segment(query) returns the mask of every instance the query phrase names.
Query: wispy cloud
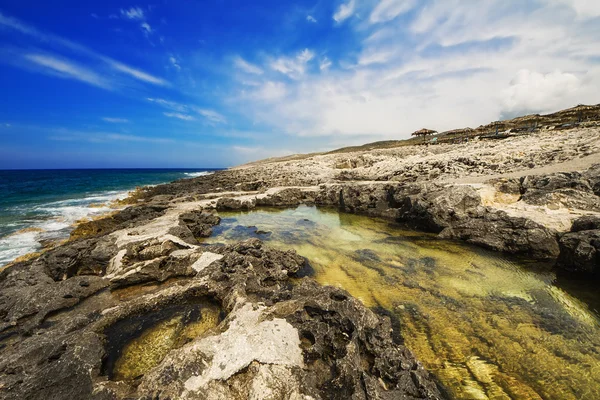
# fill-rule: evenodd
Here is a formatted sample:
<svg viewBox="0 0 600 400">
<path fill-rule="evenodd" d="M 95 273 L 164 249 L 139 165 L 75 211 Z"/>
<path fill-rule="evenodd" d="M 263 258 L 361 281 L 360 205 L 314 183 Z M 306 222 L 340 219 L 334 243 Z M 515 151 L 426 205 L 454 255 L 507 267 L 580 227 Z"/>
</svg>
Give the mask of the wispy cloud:
<svg viewBox="0 0 600 400">
<path fill-rule="evenodd" d="M 188 108 L 188 106 L 186 105 L 171 101 L 160 98 L 147 98 L 147 100 L 153 103 L 154 103 L 171 110 L 181 112 L 186 112 Z"/>
<path fill-rule="evenodd" d="M 300 52 L 294 57 L 281 57 L 272 61 L 270 65 L 272 69 L 288 76 L 293 79 L 298 79 L 305 73 L 308 62 L 314 58 L 314 52 L 308 49 L 305 49 Z"/>
<path fill-rule="evenodd" d="M 221 114 L 213 110 L 207 109 L 197 109 L 197 112 L 209 121 L 216 124 L 222 124 L 227 122 L 226 118 Z"/>
<path fill-rule="evenodd" d="M 417 4 L 417 0 L 380 0 L 376 7 L 372 11 L 369 19 L 371 23 L 378 23 L 385 22 L 389 21 L 406 12 L 414 8 Z"/>
<path fill-rule="evenodd" d="M 145 19 L 145 15 L 143 10 L 139 7 L 132 7 L 128 9 L 121 9 L 120 12 L 121 16 L 124 18 L 132 20 L 143 20 Z"/>
<path fill-rule="evenodd" d="M 153 31 L 153 30 L 150 25 L 146 22 L 144 22 L 140 24 L 140 26 L 142 29 L 142 30 L 146 36 L 150 35 Z"/>
<path fill-rule="evenodd" d="M 319 65 L 319 69 L 322 71 L 326 71 L 331 67 L 332 63 L 327 57 L 323 57 L 320 62 Z"/>
<path fill-rule="evenodd" d="M 72 41 L 50 33 L 43 32 L 32 26 L 24 23 L 15 18 L 6 16 L 0 13 L 0 25 L 36 39 L 45 44 L 62 47 L 83 56 L 101 61 L 111 68 L 143 82 L 149 83 L 160 86 L 170 86 L 166 80 L 159 78 L 133 67 L 127 65 L 121 62 L 96 52 L 84 46 Z"/>
<path fill-rule="evenodd" d="M 255 65 L 248 62 L 239 56 L 234 59 L 234 63 L 235 67 L 247 73 L 252 74 L 261 75 L 264 71 L 259 67 Z"/>
<path fill-rule="evenodd" d="M 103 117 L 102 120 L 109 123 L 120 124 L 124 123 L 128 123 L 130 122 L 128 119 L 122 118 L 107 117 Z"/>
<path fill-rule="evenodd" d="M 170 118 L 174 118 L 187 121 L 193 121 L 196 119 L 190 115 L 185 114 L 181 113 L 169 112 L 164 112 L 163 114 L 168 117 Z"/>
<path fill-rule="evenodd" d="M 306 18 L 307 21 L 312 23 L 316 23 L 318 22 L 316 18 L 315 19 L 312 15 L 308 15 Z"/>
<path fill-rule="evenodd" d="M 340 5 L 335 13 L 334 12 L 333 18 L 337 23 L 341 23 L 353 15 L 355 8 L 355 0 L 350 0 L 346 3 L 344 3 Z"/>
<path fill-rule="evenodd" d="M 170 64 L 176 69 L 179 71 L 180 69 L 181 71 L 181 67 L 178 60 L 173 56 L 170 56 L 169 59 Z"/>
<path fill-rule="evenodd" d="M 41 71 L 61 78 L 78 80 L 101 88 L 110 90 L 112 89 L 112 85 L 100 75 L 91 70 L 76 64 L 76 63 L 59 58 L 46 54 L 32 54 L 27 54 L 23 57 L 29 61 L 44 68 Z"/>
<path fill-rule="evenodd" d="M 149 137 L 116 133 L 110 132 L 92 132 L 74 131 L 62 128 L 60 129 L 54 129 L 55 133 L 49 136 L 48 139 L 55 141 L 80 142 L 99 143 L 128 142 L 162 144 L 172 143 L 176 142 L 172 138 L 153 137 Z"/>
</svg>

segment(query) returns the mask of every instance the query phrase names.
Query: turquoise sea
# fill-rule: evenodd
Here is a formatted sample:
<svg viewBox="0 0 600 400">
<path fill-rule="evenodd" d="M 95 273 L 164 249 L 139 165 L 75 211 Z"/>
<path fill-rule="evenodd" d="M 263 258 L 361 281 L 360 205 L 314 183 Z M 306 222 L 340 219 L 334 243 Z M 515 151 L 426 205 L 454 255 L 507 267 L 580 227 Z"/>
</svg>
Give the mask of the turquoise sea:
<svg viewBox="0 0 600 400">
<path fill-rule="evenodd" d="M 40 249 L 42 241 L 66 238 L 76 221 L 111 211 L 106 205 L 110 201 L 126 197 L 128 192 L 139 186 L 155 185 L 212 173 L 215 169 L 104 169 L 100 170 L 0 170 L 0 266 L 5 265 L 17 257 Z"/>
</svg>

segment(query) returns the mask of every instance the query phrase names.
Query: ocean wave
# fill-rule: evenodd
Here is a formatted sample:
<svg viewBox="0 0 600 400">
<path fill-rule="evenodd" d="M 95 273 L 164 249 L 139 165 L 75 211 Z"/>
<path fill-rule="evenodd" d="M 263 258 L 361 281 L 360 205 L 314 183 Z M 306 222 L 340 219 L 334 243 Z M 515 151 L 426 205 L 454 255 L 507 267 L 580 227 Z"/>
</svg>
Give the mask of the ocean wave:
<svg viewBox="0 0 600 400">
<path fill-rule="evenodd" d="M 4 265 L 23 255 L 37 251 L 41 247 L 39 241 L 39 232 L 23 232 L 25 233 L 15 234 L 0 238 L 0 266 Z"/>
<path fill-rule="evenodd" d="M 55 240 L 67 238 L 74 224 L 82 220 L 99 216 L 115 210 L 109 206 L 112 201 L 124 198 L 128 195 L 129 191 L 109 191 L 100 193 L 91 193 L 87 197 L 62 200 L 24 208 L 22 210 L 36 214 L 36 219 L 27 219 L 13 225 L 22 229 L 39 228 L 41 231 L 34 232 L 30 231 L 16 232 L 0 238 L 0 266 L 8 263 L 16 258 L 26 254 L 38 251 L 42 248 L 41 241 L 46 240 Z"/>
<path fill-rule="evenodd" d="M 205 171 L 201 172 L 195 172 L 185 173 L 183 174 L 189 177 L 197 177 L 210 175 L 215 173 L 212 171 Z"/>
</svg>

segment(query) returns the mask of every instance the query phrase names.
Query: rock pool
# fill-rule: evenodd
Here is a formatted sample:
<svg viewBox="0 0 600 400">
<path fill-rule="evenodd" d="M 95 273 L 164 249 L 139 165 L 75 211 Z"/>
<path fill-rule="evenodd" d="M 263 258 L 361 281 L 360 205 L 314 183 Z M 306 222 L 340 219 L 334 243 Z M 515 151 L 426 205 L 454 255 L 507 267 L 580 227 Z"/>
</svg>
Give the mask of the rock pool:
<svg viewBox="0 0 600 400">
<path fill-rule="evenodd" d="M 384 221 L 305 206 L 281 211 L 264 209 L 245 213 L 219 213 L 224 219 L 205 243 L 231 242 L 256 236 L 275 248 L 296 250 L 310 261 L 313 277 L 322 284 L 342 287 L 368 306 L 390 315 L 406 344 L 439 380 L 451 396 L 457 399 L 600 399 L 600 322 L 597 292 L 581 283 L 561 280 L 542 266 L 455 242 L 439 240 L 435 236 L 407 230 Z"/>
</svg>

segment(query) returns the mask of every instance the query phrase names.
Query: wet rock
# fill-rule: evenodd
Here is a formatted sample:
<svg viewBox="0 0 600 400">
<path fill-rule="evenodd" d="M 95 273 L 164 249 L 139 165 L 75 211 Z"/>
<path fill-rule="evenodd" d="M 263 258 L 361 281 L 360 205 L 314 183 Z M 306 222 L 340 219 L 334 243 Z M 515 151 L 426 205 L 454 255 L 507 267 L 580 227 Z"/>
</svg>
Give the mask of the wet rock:
<svg viewBox="0 0 600 400">
<path fill-rule="evenodd" d="M 600 276 L 600 229 L 582 230 L 573 231 L 562 236 L 559 242 L 560 248 L 560 255 L 557 261 L 557 266 L 563 270 L 575 273 Z M 581 222 L 574 228 L 577 229 L 587 227 Z M 592 223 L 598 223 L 597 219 Z"/>
<path fill-rule="evenodd" d="M 205 212 L 200 211 L 196 212 L 191 212 L 180 215 L 180 221 L 185 224 L 195 237 L 202 238 L 210 237 L 212 233 L 212 227 L 220 224 L 221 220 L 220 216 Z"/>
</svg>

